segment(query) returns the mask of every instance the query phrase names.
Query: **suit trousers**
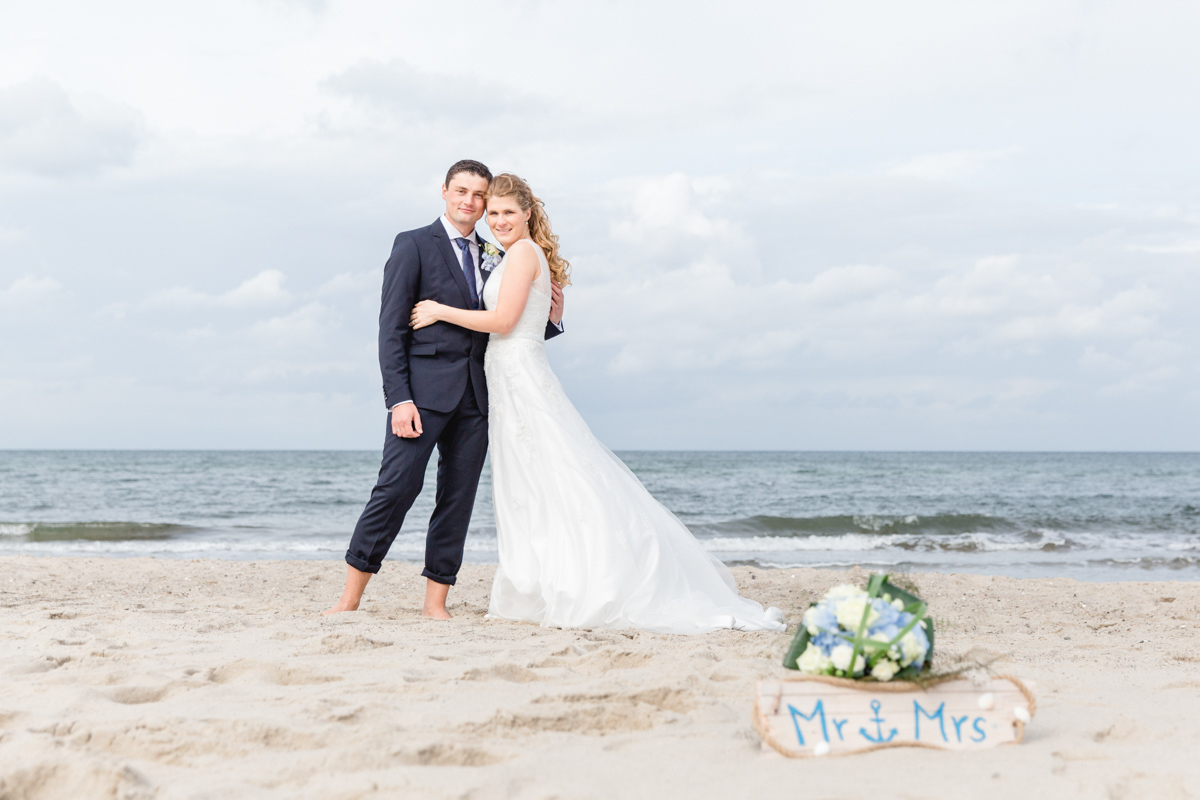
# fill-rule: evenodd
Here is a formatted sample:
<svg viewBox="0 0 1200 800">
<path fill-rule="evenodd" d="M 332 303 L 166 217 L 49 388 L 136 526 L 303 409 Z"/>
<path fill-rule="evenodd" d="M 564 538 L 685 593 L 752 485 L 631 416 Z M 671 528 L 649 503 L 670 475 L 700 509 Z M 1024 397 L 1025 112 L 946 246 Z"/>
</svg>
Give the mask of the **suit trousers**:
<svg viewBox="0 0 1200 800">
<path fill-rule="evenodd" d="M 416 439 L 401 438 L 392 433 L 390 411 L 388 415 L 381 466 L 376 484 L 354 530 L 345 561 L 359 571 L 377 573 L 409 510 L 422 489 L 425 472 L 435 444 L 439 452 L 435 506 L 427 531 L 424 576 L 438 583 L 453 585 L 462 563 L 465 541 L 478 485 L 487 450 L 487 418 L 477 404 L 474 389 L 469 380 L 457 408 L 447 413 L 418 407 L 423 431 Z"/>
</svg>

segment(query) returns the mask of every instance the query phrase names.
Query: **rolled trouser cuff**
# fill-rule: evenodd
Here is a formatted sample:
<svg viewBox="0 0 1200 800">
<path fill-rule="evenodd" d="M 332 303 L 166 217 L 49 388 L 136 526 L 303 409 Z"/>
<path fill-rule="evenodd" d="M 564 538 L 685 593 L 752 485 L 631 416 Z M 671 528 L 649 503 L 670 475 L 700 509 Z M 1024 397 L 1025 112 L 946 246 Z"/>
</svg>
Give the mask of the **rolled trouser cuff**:
<svg viewBox="0 0 1200 800">
<path fill-rule="evenodd" d="M 362 572 L 374 574 L 379 572 L 381 565 L 377 564 L 373 565 L 347 551 L 345 558 L 346 563 L 352 567 Z"/>
<path fill-rule="evenodd" d="M 457 578 L 455 575 L 448 576 L 444 576 L 433 573 L 429 568 L 425 568 L 421 574 L 425 577 L 437 583 L 451 586 L 455 585 Z"/>
</svg>

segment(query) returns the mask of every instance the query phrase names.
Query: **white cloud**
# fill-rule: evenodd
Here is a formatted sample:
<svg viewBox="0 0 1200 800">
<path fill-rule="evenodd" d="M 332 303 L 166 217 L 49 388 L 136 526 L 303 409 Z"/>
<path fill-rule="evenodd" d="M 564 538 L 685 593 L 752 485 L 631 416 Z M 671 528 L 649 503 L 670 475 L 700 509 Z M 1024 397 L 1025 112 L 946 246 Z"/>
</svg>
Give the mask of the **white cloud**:
<svg viewBox="0 0 1200 800">
<path fill-rule="evenodd" d="M 272 305 L 289 302 L 291 295 L 283 288 L 284 274 L 277 270 L 266 270 L 249 279 L 218 298 L 217 303 L 233 307 Z"/>
<path fill-rule="evenodd" d="M 217 334 L 215 328 L 211 325 L 207 325 L 201 327 L 188 329 L 184 334 L 184 338 L 190 340 L 204 340 L 214 338 Z"/>
<path fill-rule="evenodd" d="M 250 330 L 251 336 L 278 346 L 302 345 L 317 341 L 338 324 L 330 309 L 320 303 L 314 302 L 303 306 L 292 313 L 256 323 Z"/>
<path fill-rule="evenodd" d="M 978 260 L 968 269 L 953 272 L 937 280 L 930 291 L 911 298 L 910 309 L 913 314 L 942 314 L 950 316 L 977 316 L 995 314 L 1008 310 L 1017 304 L 1027 308 L 1029 303 L 1040 305 L 1061 299 L 1063 292 L 1057 281 L 1050 275 L 1034 273 L 1022 267 L 1018 255 L 984 257 Z"/>
<path fill-rule="evenodd" d="M 1181 369 L 1172 365 L 1141 371 L 1116 383 L 1101 387 L 1098 391 L 1101 396 L 1141 395 L 1152 394 L 1164 391 L 1177 382 L 1182 373 Z"/>
<path fill-rule="evenodd" d="M 301 9 L 315 15 L 319 15 L 325 13 L 328 9 L 328 0 L 258 0 L 264 5 L 268 7 L 279 7 L 287 10 L 296 9 Z"/>
<path fill-rule="evenodd" d="M 15 280 L 8 288 L 0 291 L 0 306 L 12 308 L 22 307 L 55 293 L 61 289 L 61 284 L 57 280 L 46 277 L 25 276 Z"/>
<path fill-rule="evenodd" d="M 96 318 L 113 322 L 118 322 L 124 319 L 128 313 L 130 308 L 130 304 L 126 302 L 109 303 L 97 309 L 94 313 Z"/>
<path fill-rule="evenodd" d="M 528 108 L 542 109 L 545 102 L 529 103 L 523 95 L 498 84 L 482 81 L 474 77 L 421 70 L 401 60 L 394 59 L 387 61 L 365 60 L 324 80 L 321 85 L 333 94 L 356 102 L 370 109 L 384 112 L 401 120 L 413 122 L 450 122 L 460 125 L 476 126 L 508 114 L 519 114 Z"/>
<path fill-rule="evenodd" d="M 354 273 L 339 273 L 318 288 L 315 294 L 324 295 L 357 294 L 365 292 L 378 293 L 382 278 L 381 270 L 373 269 Z"/>
<path fill-rule="evenodd" d="M 48 176 L 59 176 L 94 173 L 107 167 L 130 164 L 143 136 L 142 115 L 128 107 L 91 94 L 71 96 L 58 83 L 46 78 L 34 78 L 21 83 L 0 89 L 0 165 L 12 170 Z"/>
<path fill-rule="evenodd" d="M 808 303 L 817 304 L 838 303 L 876 295 L 897 285 L 902 279 L 895 270 L 884 266 L 870 265 L 849 265 L 827 269 L 820 273 L 810 282 L 800 288 L 798 298 Z M 767 286 L 764 290 L 773 293 L 778 290 Z"/>
<path fill-rule="evenodd" d="M 798 365 L 840 372 L 945 369 L 961 358 L 1002 366 L 1013 346 L 1046 348 L 1064 345 L 1082 348 L 1081 366 L 1123 376 L 1152 362 L 1160 383 L 1181 373 L 1167 370 L 1186 353 L 1160 319 L 1171 308 L 1156 291 L 1135 287 L 1105 291 L 1090 282 L 1044 272 L 1036 262 L 1012 255 L 986 257 L 942 275 L 905 271 L 881 265 L 847 265 L 825 269 L 806 281 L 763 279 L 729 264 L 704 257 L 679 270 L 610 273 L 573 307 L 590 328 L 618 313 L 621 325 L 603 325 L 607 371 L 613 376 L 697 376 L 766 375 L 791 376 L 799 387 L 809 384 Z M 1040 386 L 1039 396 L 1051 386 L 1047 380 L 1013 376 L 1016 383 Z M 1010 393 L 996 399 L 1006 403 L 1019 395 Z"/>
<path fill-rule="evenodd" d="M 220 295 L 212 295 L 186 287 L 175 287 L 155 292 L 148 297 L 145 304 L 150 307 L 184 307 L 217 306 L 232 308 L 258 307 L 285 304 L 291 301 L 293 295 L 282 287 L 286 277 L 281 271 L 272 269 L 263 271 L 232 289 Z"/>
<path fill-rule="evenodd" d="M 931 181 L 948 181 L 978 173 L 995 162 L 1020 154 L 1023 151 L 1015 146 L 985 151 L 963 150 L 920 155 L 905 160 L 889 168 L 886 173 L 893 176 L 914 178 Z"/>
<path fill-rule="evenodd" d="M 1171 244 L 1159 245 L 1131 245 L 1127 249 L 1133 252 L 1143 252 L 1153 254 L 1185 254 L 1200 253 L 1200 240 L 1192 240 L 1188 241 L 1183 241 Z"/>
<path fill-rule="evenodd" d="M 735 224 L 712 214 L 708 209 L 718 205 L 725 183 L 719 178 L 700 179 L 681 173 L 676 173 L 642 180 L 633 192 L 629 205 L 631 216 L 613 223 L 611 231 L 614 237 L 637 245 L 663 247 L 678 246 L 680 237 L 696 237 L 707 240 L 737 238 L 740 232 Z"/>
<path fill-rule="evenodd" d="M 1118 293 L 1094 305 L 1080 305 L 1072 301 L 1039 315 L 1020 316 L 1000 326 L 998 333 L 1001 338 L 1016 340 L 1043 340 L 1060 337 L 1098 339 L 1139 337 L 1156 332 L 1159 328 L 1156 312 L 1162 308 L 1163 302 L 1156 292 L 1146 289 L 1130 289 Z"/>
</svg>

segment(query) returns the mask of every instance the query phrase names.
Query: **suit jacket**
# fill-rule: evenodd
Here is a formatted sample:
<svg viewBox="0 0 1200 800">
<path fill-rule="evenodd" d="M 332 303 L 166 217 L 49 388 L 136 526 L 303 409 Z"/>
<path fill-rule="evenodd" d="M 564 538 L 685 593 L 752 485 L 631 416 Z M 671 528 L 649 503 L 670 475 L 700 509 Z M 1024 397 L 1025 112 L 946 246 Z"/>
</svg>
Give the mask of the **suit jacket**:
<svg viewBox="0 0 1200 800">
<path fill-rule="evenodd" d="M 386 408 L 390 409 L 398 403 L 412 400 L 418 407 L 443 412 L 453 411 L 461 400 L 469 377 L 480 409 L 487 414 L 487 388 L 483 370 L 483 358 L 489 336 L 441 321 L 415 331 L 409 327 L 412 308 L 419 301 L 429 299 L 447 305 L 468 309 L 472 308 L 469 288 L 454 249 L 439 218 L 430 226 L 400 233 L 396 238 L 384 271 L 379 330 L 379 356 Z M 546 339 L 562 332 L 548 322 Z"/>
</svg>

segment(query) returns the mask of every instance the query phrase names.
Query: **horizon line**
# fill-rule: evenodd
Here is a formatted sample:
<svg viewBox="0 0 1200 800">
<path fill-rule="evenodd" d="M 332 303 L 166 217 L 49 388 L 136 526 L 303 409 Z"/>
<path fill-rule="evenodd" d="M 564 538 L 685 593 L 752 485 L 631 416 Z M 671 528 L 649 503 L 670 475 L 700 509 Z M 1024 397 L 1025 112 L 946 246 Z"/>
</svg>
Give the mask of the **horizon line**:
<svg viewBox="0 0 1200 800">
<path fill-rule="evenodd" d="M 822 453 L 965 454 L 1163 454 L 1198 455 L 1200 450 L 1082 449 L 900 449 L 781 449 L 691 448 L 609 448 L 614 452 L 695 453 Z M 10 448 L 0 447 L 0 453 L 352 453 L 378 453 L 380 448 L 93 448 Z"/>
</svg>

